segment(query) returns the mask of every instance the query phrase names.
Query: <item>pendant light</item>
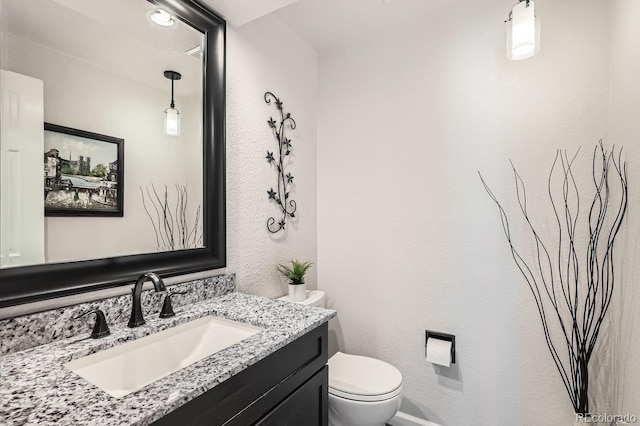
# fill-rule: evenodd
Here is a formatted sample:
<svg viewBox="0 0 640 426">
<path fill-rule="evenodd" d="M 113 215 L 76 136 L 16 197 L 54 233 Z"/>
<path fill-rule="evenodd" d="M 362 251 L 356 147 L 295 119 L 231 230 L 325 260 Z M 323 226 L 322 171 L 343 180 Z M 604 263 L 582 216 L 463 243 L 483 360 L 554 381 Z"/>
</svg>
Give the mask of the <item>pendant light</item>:
<svg viewBox="0 0 640 426">
<path fill-rule="evenodd" d="M 180 112 L 175 108 L 174 97 L 174 80 L 181 80 L 181 74 L 175 71 L 168 70 L 164 72 L 164 76 L 169 79 L 171 79 L 171 100 L 170 107 L 164 111 L 165 115 L 165 121 L 164 125 L 165 133 L 172 136 L 180 136 Z"/>
<path fill-rule="evenodd" d="M 519 60 L 528 58 L 538 53 L 540 46 L 540 29 L 539 20 L 535 14 L 535 4 L 533 0 L 520 0 L 512 7 L 507 20 L 507 58 L 513 60 Z"/>
</svg>

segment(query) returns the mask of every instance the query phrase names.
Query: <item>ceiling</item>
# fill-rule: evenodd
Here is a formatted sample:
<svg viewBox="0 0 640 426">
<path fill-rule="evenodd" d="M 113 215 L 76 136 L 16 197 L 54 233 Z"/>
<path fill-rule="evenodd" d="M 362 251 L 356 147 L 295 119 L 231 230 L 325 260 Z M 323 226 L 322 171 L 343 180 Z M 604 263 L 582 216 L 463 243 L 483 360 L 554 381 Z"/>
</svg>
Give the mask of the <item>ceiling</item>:
<svg viewBox="0 0 640 426">
<path fill-rule="evenodd" d="M 317 51 L 321 52 L 356 39 L 385 29 L 404 25 L 440 14 L 447 10 L 454 9 L 478 0 L 202 0 L 204 4 L 225 18 L 231 26 L 239 27 L 267 14 L 272 13 Z"/>
<path fill-rule="evenodd" d="M 214 10 L 230 24 L 233 26 L 238 27 L 278 9 L 295 2 L 299 0 L 202 0 L 204 4 Z"/>
<path fill-rule="evenodd" d="M 196 82 L 191 89 L 182 81 L 183 93 L 199 92 L 200 63 L 185 55 L 185 51 L 201 43 L 200 34 L 183 24 L 170 30 L 159 29 L 145 20 L 144 13 L 152 7 L 146 0 L 111 0 L 108 8 L 101 7 L 103 0 L 40 0 L 36 2 L 26 2 L 22 0 L 8 0 L 0 15 L 8 31 L 100 66 L 158 88 L 169 87 L 161 71 L 165 69 L 177 69 L 185 75 L 194 74 L 194 78 L 186 80 Z M 390 0 L 311 0 L 201 0 L 207 5 L 226 17 L 231 25 L 238 26 L 270 13 L 274 15 L 316 50 L 320 52 L 388 28 L 396 27 L 427 18 L 478 0 Z"/>
<path fill-rule="evenodd" d="M 300 0 L 273 13 L 277 17 L 317 51 L 321 52 L 336 46 L 385 29 L 404 25 L 440 14 L 445 11 L 457 8 L 476 0 L 394 0 L 386 3 L 382 0 Z"/>
<path fill-rule="evenodd" d="M 186 51 L 202 43 L 202 34 L 181 22 L 174 28 L 164 29 L 150 23 L 144 15 L 154 7 L 145 0 L 109 0 L 109 7 L 105 8 L 102 0 L 40 0 L 36 1 L 4 0 L 0 14 L 0 27 L 2 31 L 44 46 L 68 56 L 164 91 L 170 90 L 170 85 L 162 72 L 168 69 L 180 71 L 184 77 L 179 86 L 181 95 L 199 95 L 201 91 L 202 62 L 186 54 Z M 21 52 L 8 52 L 17 55 Z"/>
</svg>

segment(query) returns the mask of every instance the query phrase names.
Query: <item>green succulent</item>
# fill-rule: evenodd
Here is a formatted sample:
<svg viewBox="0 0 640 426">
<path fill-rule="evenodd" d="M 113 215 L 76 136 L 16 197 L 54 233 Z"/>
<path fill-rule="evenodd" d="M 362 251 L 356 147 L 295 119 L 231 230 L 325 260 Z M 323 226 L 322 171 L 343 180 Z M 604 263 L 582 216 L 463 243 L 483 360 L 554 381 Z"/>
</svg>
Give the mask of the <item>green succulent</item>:
<svg viewBox="0 0 640 426">
<path fill-rule="evenodd" d="M 286 265 L 278 265 L 277 270 L 285 277 L 290 280 L 291 284 L 297 285 L 300 284 L 304 284 L 304 276 L 306 272 L 313 264 L 310 262 L 300 262 L 297 260 L 291 260 L 290 262 L 292 266 L 290 267 Z"/>
</svg>

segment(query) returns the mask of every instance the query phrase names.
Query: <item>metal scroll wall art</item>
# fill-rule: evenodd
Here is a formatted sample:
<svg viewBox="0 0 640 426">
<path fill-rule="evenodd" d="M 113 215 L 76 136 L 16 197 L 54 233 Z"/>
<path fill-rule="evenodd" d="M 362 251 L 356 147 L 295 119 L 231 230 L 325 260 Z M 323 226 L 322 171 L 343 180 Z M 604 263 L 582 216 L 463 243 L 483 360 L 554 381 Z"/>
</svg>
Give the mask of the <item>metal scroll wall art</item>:
<svg viewBox="0 0 640 426">
<path fill-rule="evenodd" d="M 277 181 L 277 192 L 272 186 L 267 192 L 269 200 L 272 200 L 278 207 L 282 216 L 279 222 L 275 217 L 270 217 L 267 221 L 267 230 L 274 234 L 285 228 L 287 218 L 294 218 L 297 207 L 296 202 L 290 198 L 289 191 L 294 179 L 290 172 L 286 172 L 285 168 L 286 164 L 286 159 L 291 153 L 292 146 L 290 139 L 286 137 L 285 133 L 286 129 L 295 130 L 296 124 L 290 113 L 285 113 L 283 109 L 283 104 L 272 92 L 266 92 L 264 96 L 265 101 L 268 105 L 273 101 L 279 113 L 280 118 L 277 122 L 272 116 L 267 122 L 273 133 L 278 144 L 278 152 L 267 151 L 266 158 L 269 164 L 276 169 L 278 174 Z"/>
</svg>

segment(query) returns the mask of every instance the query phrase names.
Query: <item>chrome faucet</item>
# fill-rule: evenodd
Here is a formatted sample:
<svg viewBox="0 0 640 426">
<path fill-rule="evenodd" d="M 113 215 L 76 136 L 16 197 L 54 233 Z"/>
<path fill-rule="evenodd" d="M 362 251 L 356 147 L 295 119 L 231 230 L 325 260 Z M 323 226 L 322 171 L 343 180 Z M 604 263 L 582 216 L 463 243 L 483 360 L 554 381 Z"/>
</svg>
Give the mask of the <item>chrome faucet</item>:
<svg viewBox="0 0 640 426">
<path fill-rule="evenodd" d="M 145 324 L 145 321 L 143 317 L 141 303 L 141 296 L 143 284 L 148 280 L 152 281 L 156 292 L 164 292 L 166 289 L 163 281 L 159 276 L 152 272 L 147 272 L 138 278 L 132 290 L 132 297 L 133 295 L 131 316 L 128 325 L 131 328 L 137 327 Z"/>
</svg>

